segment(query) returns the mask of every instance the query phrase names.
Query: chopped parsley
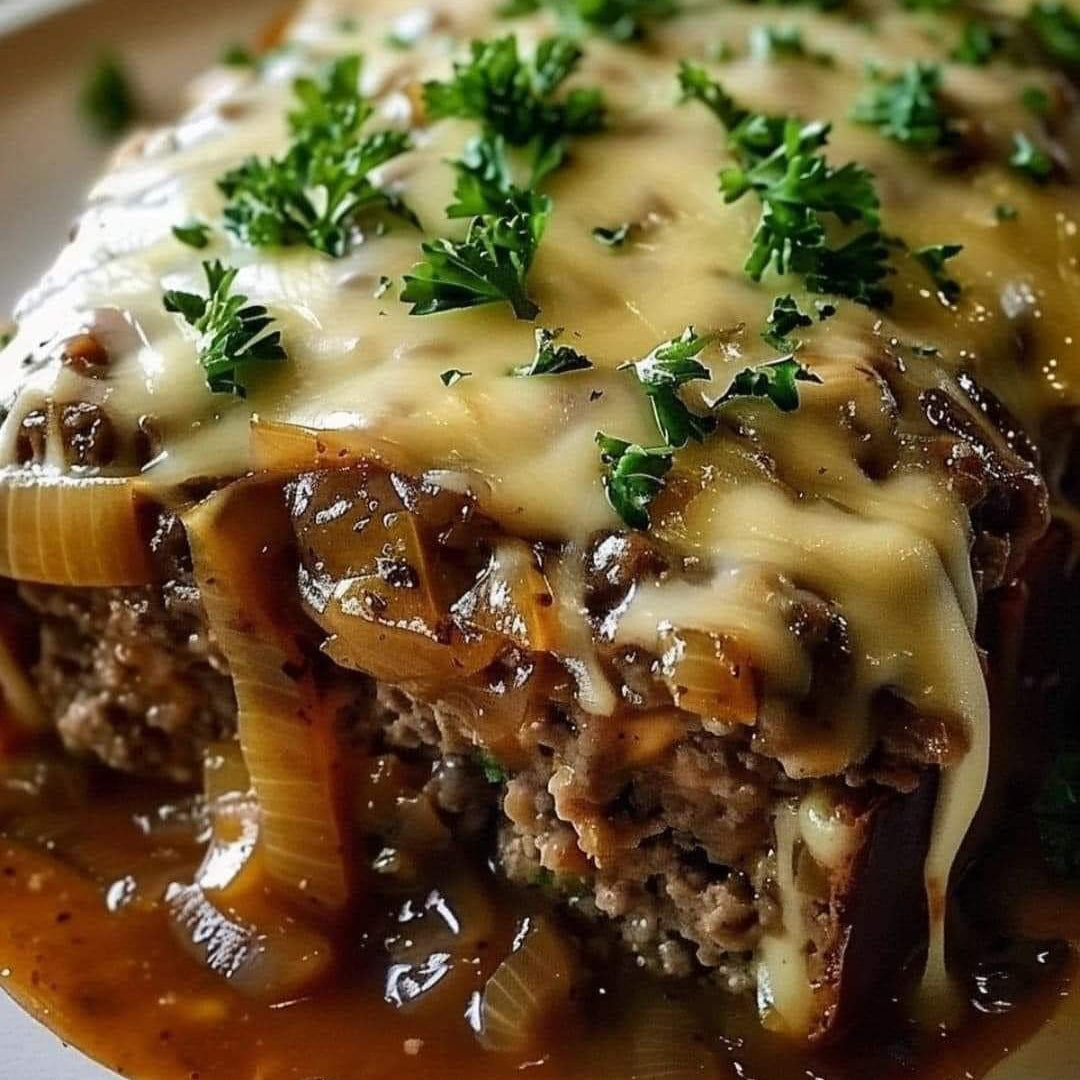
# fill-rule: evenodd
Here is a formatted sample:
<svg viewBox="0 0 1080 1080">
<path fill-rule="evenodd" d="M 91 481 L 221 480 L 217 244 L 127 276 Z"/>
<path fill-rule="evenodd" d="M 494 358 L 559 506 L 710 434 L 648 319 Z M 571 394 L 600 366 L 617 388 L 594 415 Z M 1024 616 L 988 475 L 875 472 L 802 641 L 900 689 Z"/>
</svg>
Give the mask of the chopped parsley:
<svg viewBox="0 0 1080 1080">
<path fill-rule="evenodd" d="M 681 7 L 679 0 L 508 0 L 497 9 L 502 17 L 516 17 L 536 12 L 545 7 L 552 8 L 559 16 L 567 32 L 578 35 L 587 32 L 601 33 L 618 41 L 628 41 L 643 38 L 653 22 L 671 18 L 680 13 Z"/>
<path fill-rule="evenodd" d="M 1050 98 L 1045 90 L 1036 86 L 1028 86 L 1022 90 L 1020 98 L 1022 105 L 1037 116 L 1045 116 L 1049 110 L 1050 104 Z"/>
<path fill-rule="evenodd" d="M 1053 161 L 1047 153 L 1039 147 L 1023 132 L 1016 132 L 1013 136 L 1013 147 L 1009 162 L 1012 168 L 1038 183 L 1044 183 L 1051 177 L 1054 167 Z"/>
<path fill-rule="evenodd" d="M 1072 71 L 1080 70 L 1080 18 L 1071 5 L 1057 0 L 1042 0 L 1031 5 L 1026 16 L 1027 26 L 1043 50 L 1063 67 Z"/>
<path fill-rule="evenodd" d="M 477 748 L 473 754 L 474 761 L 480 769 L 486 781 L 491 784 L 496 785 L 505 783 L 510 779 L 510 775 L 491 753 L 482 748 Z"/>
<path fill-rule="evenodd" d="M 737 105 L 727 92 L 699 67 L 684 61 L 679 74 L 684 100 L 698 100 L 716 114 L 728 131 L 727 145 L 739 164 L 721 170 L 720 185 L 726 203 L 734 202 L 752 190 L 762 203 L 762 212 L 744 268 L 753 280 L 760 280 L 768 269 L 801 275 L 810 292 L 842 295 L 871 307 L 886 307 L 893 297 L 881 283 L 890 272 L 887 243 L 877 227 L 879 200 L 870 172 L 853 162 L 834 169 L 820 152 L 828 140 L 831 125 L 821 122 L 804 123 L 797 118 L 753 113 Z M 828 214 L 844 225 L 864 224 L 867 228 L 836 248 L 830 245 L 823 218 Z"/>
<path fill-rule="evenodd" d="M 238 271 L 216 261 L 203 263 L 208 289 L 208 296 L 173 290 L 167 291 L 163 298 L 165 310 L 182 316 L 199 334 L 199 360 L 205 371 L 207 384 L 212 392 L 234 394 L 241 397 L 246 395 L 246 378 L 257 368 L 287 359 L 279 330 L 269 330 L 274 320 L 263 305 L 249 304 L 247 296 L 231 291 Z"/>
<path fill-rule="evenodd" d="M 564 374 L 581 370 L 591 369 L 593 365 L 589 359 L 569 346 L 556 344 L 562 333 L 561 329 L 551 330 L 539 327 L 535 332 L 536 348 L 534 358 L 530 364 L 514 368 L 512 374 L 520 377 Z"/>
<path fill-rule="evenodd" d="M 451 387 L 463 379 L 471 376 L 472 372 L 454 368 L 443 371 L 440 375 L 440 379 L 444 387 Z"/>
<path fill-rule="evenodd" d="M 174 226 L 171 231 L 177 240 L 195 249 L 205 249 L 209 243 L 210 227 L 205 223 L 195 220 L 181 226 Z"/>
<path fill-rule="evenodd" d="M 766 327 L 761 336 L 772 347 L 783 352 L 793 352 L 799 344 L 790 337 L 796 330 L 813 325 L 812 317 L 802 311 L 789 293 L 775 298 L 772 309 L 766 321 Z"/>
<path fill-rule="evenodd" d="M 235 67 L 258 67 L 258 60 L 254 53 L 245 45 L 238 43 L 231 43 L 222 50 L 221 63 L 226 66 Z"/>
<path fill-rule="evenodd" d="M 136 98 L 129 76 L 117 57 L 110 53 L 101 57 L 85 77 L 80 94 L 80 110 L 96 135 L 102 138 L 110 138 L 120 135 L 132 125 L 137 112 Z"/>
<path fill-rule="evenodd" d="M 1004 203 L 995 205 L 994 213 L 997 220 L 1001 222 L 1015 220 L 1019 215 L 1017 208 L 1011 204 Z"/>
<path fill-rule="evenodd" d="M 664 486 L 664 478 L 673 466 L 673 450 L 666 446 L 648 448 L 627 442 L 598 432 L 596 438 L 606 470 L 602 480 L 609 503 L 626 525 L 633 529 L 648 530 L 650 523 L 648 508 Z"/>
<path fill-rule="evenodd" d="M 597 242 L 612 249 L 619 249 L 623 247 L 629 238 L 634 228 L 633 223 L 624 223 L 612 228 L 600 226 L 593 228 L 592 235 Z"/>
<path fill-rule="evenodd" d="M 411 315 L 426 315 L 506 301 L 510 303 L 518 319 L 534 319 L 540 310 L 526 293 L 525 280 L 551 213 L 551 199 L 533 192 L 523 193 L 522 204 L 510 208 L 501 216 L 477 216 L 471 221 L 465 239 L 459 242 L 440 237 L 423 243 L 421 249 L 425 258 L 406 275 L 401 301 L 412 304 Z"/>
<path fill-rule="evenodd" d="M 583 54 L 581 48 L 569 37 L 551 37 L 541 42 L 531 63 L 520 56 L 516 37 L 512 35 L 498 39 L 472 42 L 470 61 L 454 63 L 454 77 L 450 82 L 430 81 L 424 84 L 423 93 L 428 116 L 434 120 L 452 117 L 479 120 L 490 135 L 497 135 L 513 146 L 532 148 L 532 185 L 563 163 L 568 137 L 598 132 L 604 126 L 605 108 L 600 90 L 577 88 L 558 98 L 559 89 L 577 67 Z"/>
<path fill-rule="evenodd" d="M 487 133 L 467 143 L 461 159 L 452 163 L 457 175 L 454 192 L 455 202 L 447 208 L 447 215 L 451 218 L 510 215 L 529 203 L 530 193 L 520 188 L 514 183 L 506 156 L 506 145 L 502 136 Z"/>
<path fill-rule="evenodd" d="M 912 256 L 925 267 L 933 279 L 938 294 L 948 303 L 955 303 L 961 293 L 961 285 L 947 274 L 945 267 L 947 260 L 952 259 L 962 251 L 963 246 L 959 244 L 941 244 L 923 247 L 912 251 Z"/>
<path fill-rule="evenodd" d="M 950 53 L 950 58 L 957 62 L 975 66 L 987 65 L 1005 43 L 1005 37 L 990 24 L 983 20 L 971 19 L 964 26 L 960 40 Z"/>
<path fill-rule="evenodd" d="M 700 416 L 691 411 L 678 395 L 680 388 L 693 381 L 711 379 L 711 372 L 697 358 L 714 339 L 710 336 L 699 336 L 691 325 L 679 338 L 663 343 L 642 359 L 621 366 L 633 370 L 651 403 L 657 427 L 667 446 L 675 449 L 683 447 L 691 440 L 700 442 L 716 427 L 713 417 Z"/>
<path fill-rule="evenodd" d="M 769 60 L 798 59 L 811 59 L 818 64 L 831 65 L 835 60 L 830 54 L 822 52 L 813 52 L 807 48 L 803 40 L 801 28 L 795 25 L 783 26 L 760 25 L 752 28 L 749 39 L 750 55 L 756 59 Z"/>
<path fill-rule="evenodd" d="M 321 80 L 300 77 L 293 85 L 300 106 L 288 116 L 294 140 L 283 158 L 252 158 L 217 181 L 228 202 L 224 215 L 227 229 L 244 242 L 255 247 L 306 245 L 334 257 L 344 256 L 360 236 L 361 217 L 374 211 L 391 212 L 416 224 L 416 218 L 400 200 L 371 181 L 369 173 L 412 147 L 408 133 L 384 130 L 361 138 L 359 131 L 372 114 L 373 106 L 359 93 L 360 58 L 352 54 L 332 63 Z"/>
<path fill-rule="evenodd" d="M 798 382 L 807 382 L 820 384 L 822 380 L 793 357 L 789 356 L 781 359 L 747 368 L 737 374 L 728 389 L 715 404 L 720 405 L 733 399 L 750 397 L 766 399 L 782 412 L 796 411 L 800 403 Z"/>
<path fill-rule="evenodd" d="M 882 135 L 908 146 L 923 149 L 939 148 L 955 143 L 957 136 L 956 128 L 943 106 L 940 95 L 941 71 L 940 65 L 919 61 L 908 64 L 900 74 L 886 78 L 875 72 L 871 74 L 872 85 L 854 107 L 852 117 L 856 122 L 877 127 Z"/>
</svg>

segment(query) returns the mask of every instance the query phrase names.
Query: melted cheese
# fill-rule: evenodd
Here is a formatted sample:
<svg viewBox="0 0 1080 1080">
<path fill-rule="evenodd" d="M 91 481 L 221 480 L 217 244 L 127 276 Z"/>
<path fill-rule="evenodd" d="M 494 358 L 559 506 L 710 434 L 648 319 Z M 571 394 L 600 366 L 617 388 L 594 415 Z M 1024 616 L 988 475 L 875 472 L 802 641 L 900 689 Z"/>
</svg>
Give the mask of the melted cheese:
<svg viewBox="0 0 1080 1080">
<path fill-rule="evenodd" d="M 891 402 L 871 369 L 885 357 L 897 370 L 904 344 L 935 345 L 938 357 L 906 357 L 905 376 L 916 390 L 946 385 L 962 369 L 993 389 L 1035 434 L 1080 403 L 1080 346 L 1071 325 L 1080 297 L 1077 192 L 1061 183 L 1039 188 L 1003 166 L 1011 133 L 1036 123 L 1019 103 L 1022 86 L 1053 86 L 1050 74 L 997 64 L 981 68 L 946 65 L 945 92 L 982 143 L 999 150 L 981 163 L 952 171 L 847 119 L 869 61 L 891 70 L 907 58 L 943 59 L 942 38 L 958 36 L 962 21 L 931 23 L 882 2 L 864 23 L 813 11 L 708 4 L 663 26 L 641 47 L 591 39 L 577 83 L 603 86 L 612 114 L 608 132 L 575 140 L 570 161 L 547 185 L 556 209 L 529 281 L 546 327 L 565 326 L 596 369 L 562 378 L 511 379 L 509 371 L 532 356 L 534 326 L 515 319 L 506 305 L 416 319 L 397 298 L 401 276 L 418 260 L 420 234 L 403 225 L 369 236 L 340 261 L 303 248 L 272 252 L 247 249 L 218 229 L 208 250 L 196 252 L 173 239 L 170 227 L 196 218 L 219 223 L 223 203 L 214 181 L 248 156 L 284 150 L 291 79 L 332 54 L 365 52 L 365 87 L 379 103 L 376 124 L 414 128 L 416 148 L 381 170 L 434 234 L 451 235 L 462 226 L 445 220 L 455 158 L 476 126 L 456 121 L 423 126 L 413 103 L 420 80 L 445 76 L 467 39 L 510 29 L 491 20 L 492 0 L 444 0 L 413 9 L 393 0 L 308 4 L 291 28 L 290 45 L 258 75 L 220 72 L 199 86 L 196 108 L 175 127 L 139 138 L 95 189 L 76 238 L 18 309 L 19 332 L 0 369 L 0 391 L 12 408 L 0 434 L 0 454 L 13 461 L 18 423 L 44 401 L 94 400 L 124 431 L 153 416 L 164 449 L 143 472 L 148 487 L 166 491 L 192 478 L 240 476 L 252 466 L 251 417 L 356 433 L 428 467 L 463 476 L 486 510 L 511 533 L 576 543 L 618 523 L 604 496 L 594 432 L 654 443 L 650 408 L 632 377 L 615 369 L 690 325 L 725 330 L 724 349 L 704 396 L 717 397 L 740 367 L 771 357 L 756 333 L 776 292 L 799 290 L 794 278 L 753 284 L 741 270 L 759 211 L 752 197 L 725 207 L 715 177 L 726 160 L 722 129 L 700 106 L 676 107 L 675 61 L 704 58 L 725 42 L 743 57 L 715 69 L 731 93 L 754 107 L 833 120 L 830 161 L 858 160 L 877 176 L 884 228 L 914 247 L 950 241 L 965 245 L 950 269 L 965 287 L 957 306 L 944 304 L 915 260 L 898 258 L 894 305 L 884 318 L 845 302 L 837 315 L 806 332 L 805 356 L 822 378 L 792 415 L 752 402 L 734 405 L 724 433 L 680 455 L 671 500 L 658 506 L 656 533 L 673 551 L 708 568 L 704 576 L 640 587 L 608 628 L 616 643 L 655 647 L 671 623 L 733 635 L 749 648 L 765 680 L 766 710 L 807 689 L 809 664 L 784 617 L 784 598 L 808 588 L 835 605 L 850 633 L 855 676 L 828 729 L 779 754 L 792 777 L 840 774 L 870 751 L 869 705 L 878 690 L 896 691 L 918 708 L 960 719 L 973 751 L 946 779 L 926 875 L 931 895 L 941 894 L 985 783 L 989 731 L 987 697 L 973 634 L 976 609 L 967 511 L 943 472 L 897 456 L 882 480 L 860 458 L 868 445 L 899 447 L 901 428 L 925 430 L 917 402 Z M 200 261 L 216 256 L 240 268 L 238 287 L 277 318 L 290 361 L 254 383 L 246 402 L 208 393 L 190 331 L 161 307 L 164 288 L 202 289 Z M 578 581 L 557 590 L 583 705 L 592 713 L 611 711 L 616 697 L 592 658 Z M 809 50 L 832 53 L 832 64 L 747 56 L 750 29 L 765 21 L 801 26 Z M 61 367 L 55 343 L 86 326 L 100 335 L 114 359 L 109 379 L 92 383 Z M 592 239 L 593 227 L 640 223 L 630 245 L 615 254 Z M 542 15 L 512 24 L 526 48 L 552 27 Z M 1064 122 L 1054 151 L 1067 166 L 1079 147 Z M 794 959 L 769 960 L 762 980 L 773 987 Z M 933 937 L 932 966 L 944 971 L 940 917 Z M 395 29 L 414 42 L 405 52 L 382 45 Z M 448 389 L 438 375 L 451 367 L 473 373 Z M 993 209 L 1002 202 L 1018 208 L 1018 221 L 1000 222 Z M 33 355 L 30 375 L 15 361 Z"/>
</svg>

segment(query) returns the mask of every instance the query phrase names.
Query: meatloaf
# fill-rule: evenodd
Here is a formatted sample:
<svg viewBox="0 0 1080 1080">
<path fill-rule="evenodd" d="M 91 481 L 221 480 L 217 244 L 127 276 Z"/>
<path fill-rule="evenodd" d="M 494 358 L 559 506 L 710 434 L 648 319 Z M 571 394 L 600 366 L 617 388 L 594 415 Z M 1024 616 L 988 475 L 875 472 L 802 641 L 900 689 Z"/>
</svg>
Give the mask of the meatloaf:
<svg viewBox="0 0 1080 1080">
<path fill-rule="evenodd" d="M 18 309 L 18 332 L 2 355 L 0 571 L 18 585 L 4 603 L 12 626 L 35 628 L 0 656 L 9 730 L 28 733 L 46 717 L 70 752 L 164 783 L 196 784 L 207 749 L 238 740 L 259 806 L 269 882 L 316 920 L 354 909 L 379 840 L 360 763 L 387 754 L 430 765 L 427 795 L 466 845 L 484 845 L 510 881 L 547 891 L 601 934 L 615 933 L 649 968 L 675 976 L 704 971 L 735 993 L 755 994 L 765 1023 L 797 1037 L 830 1038 L 928 952 L 926 982 L 946 981 L 944 925 L 950 876 L 989 779 L 992 681 L 1000 591 L 1023 589 L 1068 470 L 1077 346 L 1068 332 L 1077 297 L 1072 85 L 1047 40 L 1020 19 L 1012 67 L 945 61 L 915 13 L 872 5 L 880 36 L 840 14 L 701 4 L 610 20 L 543 3 L 515 5 L 516 19 L 496 22 L 489 2 L 326 4 L 312 0 L 267 54 L 199 82 L 192 111 L 173 127 L 136 134 L 97 187 L 69 248 Z M 1045 111 L 1024 112 L 1020 89 L 1044 83 Z M 921 117 L 899 113 L 916 93 Z"/>
</svg>

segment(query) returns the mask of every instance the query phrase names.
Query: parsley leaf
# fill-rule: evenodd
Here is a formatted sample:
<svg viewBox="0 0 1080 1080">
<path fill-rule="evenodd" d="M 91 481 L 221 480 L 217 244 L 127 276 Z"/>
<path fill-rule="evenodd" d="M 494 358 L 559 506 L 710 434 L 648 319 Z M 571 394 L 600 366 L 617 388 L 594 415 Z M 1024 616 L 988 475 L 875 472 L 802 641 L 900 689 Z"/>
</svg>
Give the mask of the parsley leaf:
<svg viewBox="0 0 1080 1080">
<path fill-rule="evenodd" d="M 952 305 L 958 299 L 962 290 L 958 282 L 948 276 L 945 270 L 946 261 L 957 256 L 964 248 L 959 244 L 941 244 L 923 247 L 912 251 L 913 257 L 921 263 L 930 273 L 940 296 Z"/>
<path fill-rule="evenodd" d="M 780 351 L 792 352 L 798 345 L 789 337 L 795 330 L 813 325 L 813 319 L 799 308 L 793 297 L 789 293 L 774 299 L 772 310 L 766 320 L 766 327 L 761 336 L 770 345 Z"/>
<path fill-rule="evenodd" d="M 977 66 L 982 66 L 988 63 L 1004 44 L 1005 40 L 1004 36 L 990 24 L 982 20 L 972 19 L 965 24 L 960 40 L 950 53 L 950 58 L 957 62 Z"/>
<path fill-rule="evenodd" d="M 664 478 L 673 466 L 673 453 L 670 447 L 645 447 L 608 436 L 601 431 L 595 436 L 601 452 L 601 460 L 607 468 L 603 478 L 604 487 L 609 503 L 626 525 L 636 530 L 647 530 L 650 524 L 648 508 L 664 485 Z"/>
<path fill-rule="evenodd" d="M 1068 70 L 1075 71 L 1080 68 L 1080 18 L 1071 5 L 1055 0 L 1041 0 L 1031 5 L 1026 16 L 1027 25 L 1040 45 L 1046 53 Z"/>
<path fill-rule="evenodd" d="M 658 429 L 668 447 L 681 448 L 691 439 L 700 442 L 715 428 L 713 417 L 702 417 L 692 412 L 678 395 L 678 390 L 689 382 L 711 379 L 711 371 L 696 358 L 714 340 L 712 336 L 699 336 L 691 325 L 676 339 L 661 344 L 643 359 L 625 364 L 621 367 L 633 369 L 651 403 Z"/>
<path fill-rule="evenodd" d="M 520 205 L 513 206 L 513 212 L 504 216 L 480 216 L 473 218 L 463 242 L 439 238 L 423 243 L 421 249 L 425 257 L 406 277 L 401 301 L 413 304 L 411 315 L 425 315 L 509 300 L 517 318 L 534 319 L 540 309 L 526 294 L 525 280 L 551 213 L 551 199 L 533 192 L 524 192 Z"/>
<path fill-rule="evenodd" d="M 249 304 L 247 296 L 231 292 L 237 273 L 235 268 L 226 268 L 219 260 L 202 263 L 208 286 L 208 296 L 172 290 L 165 292 L 163 299 L 166 311 L 180 314 L 199 334 L 199 360 L 205 370 L 207 383 L 212 392 L 246 396 L 246 376 L 254 366 L 286 360 L 279 330 L 268 331 L 274 320 L 263 305 Z"/>
<path fill-rule="evenodd" d="M 996 219 L 1000 222 L 1015 220 L 1019 216 L 1019 212 L 1013 204 L 1002 203 L 995 206 L 994 211 Z"/>
<path fill-rule="evenodd" d="M 185 225 L 172 227 L 172 232 L 176 239 L 189 246 L 198 249 L 203 249 L 208 246 L 210 229 L 207 224 L 194 220 Z"/>
<path fill-rule="evenodd" d="M 1034 86 L 1028 86 L 1022 90 L 1020 98 L 1021 102 L 1026 109 L 1038 116 L 1045 116 L 1050 109 L 1050 98 L 1046 91 L 1040 87 Z"/>
<path fill-rule="evenodd" d="M 394 213 L 417 225 L 416 218 L 400 200 L 374 184 L 368 174 L 412 147 L 407 132 L 381 131 L 360 139 L 359 130 L 372 114 L 372 106 L 359 92 L 360 58 L 348 55 L 332 63 L 321 81 L 302 77 L 293 84 L 300 106 L 288 116 L 294 140 L 284 157 L 265 159 L 253 157 L 218 180 L 218 186 L 229 201 L 224 214 L 227 229 L 244 242 L 256 247 L 306 245 L 336 258 L 345 255 L 359 236 L 361 216 L 376 210 Z"/>
<path fill-rule="evenodd" d="M 636 40 L 644 37 L 651 23 L 671 18 L 680 13 L 681 5 L 678 0 L 510 0 L 499 7 L 498 12 L 502 17 L 514 17 L 533 13 L 545 7 L 553 8 L 560 17 L 567 32 L 577 35 L 587 32 L 601 33 L 618 41 Z"/>
<path fill-rule="evenodd" d="M 135 95 L 128 74 L 116 56 L 107 53 L 100 58 L 84 79 L 80 97 L 80 110 L 99 138 L 111 138 L 123 133 L 134 121 L 137 110 Z"/>
<path fill-rule="evenodd" d="M 236 42 L 226 45 L 222 52 L 220 61 L 223 65 L 233 67 L 258 67 L 258 60 L 254 53 L 245 45 Z"/>
<path fill-rule="evenodd" d="M 456 201 L 447 208 L 447 214 L 451 219 L 489 215 L 499 216 L 522 204 L 529 196 L 514 184 L 506 156 L 505 140 L 501 136 L 488 133 L 468 142 L 461 159 L 452 163 L 457 175 L 454 193 Z"/>
<path fill-rule="evenodd" d="M 821 378 L 790 356 L 779 360 L 747 368 L 737 374 L 728 389 L 716 402 L 717 406 L 737 398 L 750 397 L 767 399 L 782 412 L 791 412 L 799 407 L 800 401 L 798 381 L 821 384 Z"/>
<path fill-rule="evenodd" d="M 944 110 L 940 97 L 941 69 L 939 65 L 918 61 L 910 63 L 900 74 L 885 79 L 876 72 L 871 76 L 874 84 L 856 104 L 851 116 L 856 122 L 877 127 L 882 135 L 909 146 L 925 149 L 939 148 L 956 142 L 957 134 L 951 119 Z"/>
<path fill-rule="evenodd" d="M 489 134 L 499 135 L 513 146 L 533 148 L 533 184 L 563 162 L 567 137 L 598 132 L 604 125 L 604 101 L 599 89 L 574 89 L 561 99 L 556 97 L 558 90 L 577 67 L 584 53 L 570 37 L 551 37 L 541 42 L 531 63 L 521 58 L 515 35 L 488 41 L 473 41 L 469 63 L 455 63 L 451 82 L 431 81 L 424 83 L 423 94 L 428 116 L 434 120 L 452 117 L 480 120 Z"/>
<path fill-rule="evenodd" d="M 1054 167 L 1053 161 L 1046 152 L 1034 144 L 1024 132 L 1016 132 L 1013 136 L 1013 150 L 1008 162 L 1012 168 L 1038 183 L 1044 183 L 1051 177 Z"/>
<path fill-rule="evenodd" d="M 804 43 L 801 28 L 795 25 L 783 26 L 760 25 L 752 28 L 749 36 L 750 54 L 753 58 L 765 60 L 798 59 L 806 58 L 827 66 L 834 63 L 834 59 L 830 54 L 822 52 L 811 52 Z"/>
<path fill-rule="evenodd" d="M 728 147 L 738 163 L 720 171 L 720 186 L 726 202 L 731 203 L 753 190 L 762 203 L 762 213 L 744 269 L 756 281 L 772 266 L 778 274 L 801 273 L 809 291 L 846 296 L 868 306 L 883 307 L 891 301 L 891 293 L 880 284 L 889 273 L 887 244 L 877 227 L 879 199 L 870 173 L 853 162 L 836 169 L 829 165 L 820 150 L 827 143 L 830 125 L 820 122 L 804 123 L 795 118 L 752 113 L 740 106 L 699 67 L 684 61 L 680 74 L 684 100 L 698 100 L 716 114 L 728 131 Z M 828 213 L 845 225 L 860 223 L 870 227 L 839 247 L 830 247 L 822 217 Z"/>
<path fill-rule="evenodd" d="M 510 780 L 510 775 L 507 771 L 490 752 L 482 748 L 477 748 L 473 754 L 474 761 L 480 769 L 485 779 L 489 784 L 496 785 L 502 784 Z"/>
<path fill-rule="evenodd" d="M 512 374 L 520 377 L 564 374 L 580 370 L 592 369 L 593 365 L 589 359 L 569 346 L 555 344 L 562 333 L 561 329 L 551 330 L 539 327 L 535 332 L 536 350 L 533 360 L 530 364 L 514 368 Z"/>
</svg>

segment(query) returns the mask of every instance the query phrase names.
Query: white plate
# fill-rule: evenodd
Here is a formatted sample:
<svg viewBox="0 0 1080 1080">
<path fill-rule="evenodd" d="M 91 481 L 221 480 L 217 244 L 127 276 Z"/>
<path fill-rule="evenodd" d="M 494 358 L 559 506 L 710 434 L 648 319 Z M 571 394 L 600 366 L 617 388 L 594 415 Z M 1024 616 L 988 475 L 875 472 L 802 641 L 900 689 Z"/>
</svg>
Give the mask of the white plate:
<svg viewBox="0 0 1080 1080">
<path fill-rule="evenodd" d="M 226 41 L 250 39 L 275 8 L 264 0 L 186 0 L 172 5 L 155 0 L 0 0 L 0 206 L 4 207 L 0 235 L 0 323 L 23 290 L 45 269 L 61 246 L 84 195 L 108 151 L 83 130 L 76 106 L 80 82 L 98 55 L 107 48 L 119 54 L 132 71 L 150 120 L 176 114 L 185 82 L 215 59 Z M 114 1075 L 93 1065 L 23 1013 L 0 992 L 0 1077 L 16 1080 L 115 1080 Z M 1070 1080 L 1080 1076 L 1080 992 L 1039 1037 L 992 1072 L 988 1080 Z"/>
</svg>

